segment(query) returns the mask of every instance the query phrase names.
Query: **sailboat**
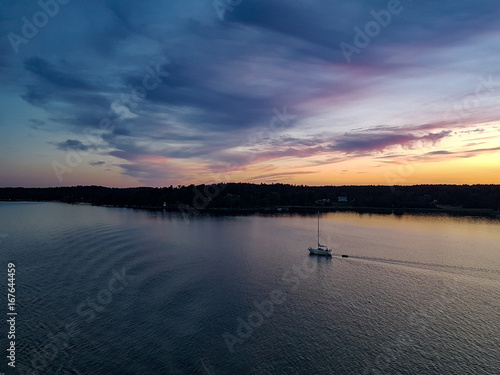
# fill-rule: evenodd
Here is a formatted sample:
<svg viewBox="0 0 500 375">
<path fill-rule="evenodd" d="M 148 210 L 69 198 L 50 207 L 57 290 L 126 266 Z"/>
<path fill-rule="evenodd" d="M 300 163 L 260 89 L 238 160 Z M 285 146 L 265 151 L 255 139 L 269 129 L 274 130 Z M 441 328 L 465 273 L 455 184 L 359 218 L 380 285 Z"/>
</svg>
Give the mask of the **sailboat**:
<svg viewBox="0 0 500 375">
<path fill-rule="evenodd" d="M 325 245 L 321 245 L 319 241 L 319 211 L 318 214 L 318 229 L 317 244 L 317 248 L 315 248 L 309 247 L 308 249 L 311 254 L 321 255 L 332 256 L 332 249 L 330 249 L 326 246 Z"/>
</svg>

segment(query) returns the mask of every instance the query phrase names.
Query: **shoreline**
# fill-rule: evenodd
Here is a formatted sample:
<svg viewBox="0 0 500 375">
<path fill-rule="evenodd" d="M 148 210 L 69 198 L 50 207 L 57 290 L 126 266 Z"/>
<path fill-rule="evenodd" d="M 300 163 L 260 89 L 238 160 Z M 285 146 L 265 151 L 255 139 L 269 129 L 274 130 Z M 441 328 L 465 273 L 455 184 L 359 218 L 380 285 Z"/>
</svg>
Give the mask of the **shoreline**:
<svg viewBox="0 0 500 375">
<path fill-rule="evenodd" d="M 361 214 L 402 215 L 408 214 L 413 215 L 423 214 L 426 215 L 442 215 L 452 217 L 478 217 L 494 219 L 500 219 L 500 214 L 496 211 L 492 209 L 467 208 L 452 206 L 443 206 L 436 208 L 372 207 L 340 206 L 287 206 L 265 207 L 239 208 L 196 208 L 182 204 L 176 205 L 172 204 L 168 206 L 114 205 L 89 203 L 85 202 L 77 203 L 58 200 L 26 200 L 0 199 L 0 202 L 43 202 L 62 203 L 76 205 L 89 205 L 99 207 L 122 208 L 151 211 L 174 212 L 178 212 L 189 215 L 207 214 L 225 216 L 243 216 L 259 214 L 270 215 L 302 214 L 307 215 L 320 213 L 337 212 L 349 212 Z"/>
</svg>

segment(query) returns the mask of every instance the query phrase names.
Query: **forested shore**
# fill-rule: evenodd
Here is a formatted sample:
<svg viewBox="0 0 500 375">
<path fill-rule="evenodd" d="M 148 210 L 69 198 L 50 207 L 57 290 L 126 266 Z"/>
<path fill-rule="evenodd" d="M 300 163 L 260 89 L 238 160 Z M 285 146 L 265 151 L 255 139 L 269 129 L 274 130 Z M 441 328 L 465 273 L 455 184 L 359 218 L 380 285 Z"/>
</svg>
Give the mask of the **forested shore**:
<svg viewBox="0 0 500 375">
<path fill-rule="evenodd" d="M 99 186 L 82 186 L 39 188 L 26 188 L 18 187 L 0 188 L 0 201 L 55 201 L 76 204 L 87 204 L 175 211 L 192 212 L 245 213 L 274 211 L 313 212 L 319 209 L 323 211 L 351 211 L 380 213 L 405 212 L 440 212 L 459 215 L 497 216 L 500 206 L 500 185 L 425 185 L 403 186 L 314 186 L 279 184 L 222 183 L 207 185 L 172 186 L 159 188 L 145 187 L 123 188 L 111 188 Z"/>
</svg>

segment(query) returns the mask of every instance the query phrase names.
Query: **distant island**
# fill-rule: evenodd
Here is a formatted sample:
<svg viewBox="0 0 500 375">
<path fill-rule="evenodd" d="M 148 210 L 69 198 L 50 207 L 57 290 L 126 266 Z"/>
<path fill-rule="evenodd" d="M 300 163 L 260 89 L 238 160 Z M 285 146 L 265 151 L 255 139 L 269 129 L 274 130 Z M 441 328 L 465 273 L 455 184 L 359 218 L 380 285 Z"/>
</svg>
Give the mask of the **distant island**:
<svg viewBox="0 0 500 375">
<path fill-rule="evenodd" d="M 0 201 L 54 201 L 75 204 L 86 204 L 156 210 L 179 211 L 189 214 L 196 214 L 204 212 L 228 214 L 287 212 L 346 211 L 381 213 L 442 213 L 454 215 L 468 215 L 494 217 L 500 217 L 500 185 L 425 185 L 401 186 L 313 186 L 282 184 L 220 183 L 207 185 L 172 186 L 159 188 L 145 187 L 123 188 L 111 188 L 99 186 L 82 186 L 39 188 L 30 188 L 14 187 L 0 188 Z"/>
</svg>

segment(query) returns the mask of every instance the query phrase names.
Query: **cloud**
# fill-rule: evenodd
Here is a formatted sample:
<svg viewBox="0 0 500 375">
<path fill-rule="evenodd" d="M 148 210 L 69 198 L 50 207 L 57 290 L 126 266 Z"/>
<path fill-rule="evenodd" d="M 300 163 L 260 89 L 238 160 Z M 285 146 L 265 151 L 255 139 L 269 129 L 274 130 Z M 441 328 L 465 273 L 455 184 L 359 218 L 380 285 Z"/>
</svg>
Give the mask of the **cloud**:
<svg viewBox="0 0 500 375">
<path fill-rule="evenodd" d="M 46 123 L 45 121 L 38 119 L 30 119 L 28 122 L 28 124 L 32 129 L 37 130 L 45 129 L 47 124 Z"/>
<path fill-rule="evenodd" d="M 411 160 L 426 161 L 435 161 L 451 159 L 462 159 L 474 157 L 484 154 L 495 153 L 500 151 L 500 147 L 492 147 L 488 148 L 481 148 L 462 150 L 439 150 L 427 152 L 420 155 L 416 155 L 410 156 Z"/>
<path fill-rule="evenodd" d="M 318 173 L 318 171 L 291 171 L 289 172 L 280 172 L 264 174 L 256 175 L 248 179 L 249 182 L 256 181 L 260 181 L 265 180 L 271 182 L 275 181 L 273 182 L 279 181 L 279 178 L 286 177 L 293 179 L 294 176 L 301 175 L 306 175 L 311 174 Z"/>
<path fill-rule="evenodd" d="M 61 88 L 68 90 L 69 89 L 87 89 L 90 87 L 87 83 L 71 74 L 71 67 L 67 65 L 66 66 L 58 67 L 44 59 L 36 57 L 32 57 L 25 61 L 24 66 L 26 70 L 43 79 L 55 86 Z"/>
<path fill-rule="evenodd" d="M 342 162 L 361 157 L 381 157 L 397 159 L 402 147 L 420 153 L 418 145 L 436 145 L 447 137 L 479 133 L 484 121 L 496 121 L 499 114 L 492 98 L 481 97 L 481 106 L 460 117 L 463 94 L 474 92 L 477 83 L 466 79 L 485 73 L 483 68 L 490 65 L 495 83 L 500 72 L 496 65 L 496 20 L 500 14 L 500 2 L 487 0 L 478 4 L 463 0 L 439 2 L 425 0 L 417 2 L 400 1 L 404 8 L 349 65 L 338 47 L 341 42 L 354 43 L 355 26 L 362 28 L 373 19 L 371 12 L 387 8 L 387 1 L 245 0 L 226 12 L 221 23 L 211 1 L 202 0 L 136 3 L 111 0 L 69 3 L 16 55 L 5 37 L 0 42 L 0 84 L 25 101 L 11 113 L 29 113 L 30 119 L 22 120 L 34 129 L 49 129 L 64 136 L 65 142 L 54 143 L 59 150 L 99 150 L 100 154 L 118 158 L 123 174 L 146 181 L 177 178 L 199 178 L 200 171 L 244 170 L 265 162 L 278 164 L 285 158 L 311 166 Z M 0 15 L 0 34 L 21 28 L 20 18 L 39 10 L 37 3 L 22 5 L 10 1 Z M 273 121 L 284 105 L 295 117 L 284 125 Z M 145 79 L 159 69 L 169 74 L 159 76 L 153 89 L 144 89 Z M 84 141 L 84 131 L 96 131 L 97 142 Z M 106 119 L 112 123 L 112 129 L 100 131 L 99 124 Z M 437 149 L 426 157 L 452 156 Z M 14 118 L 2 110 L 2 124 Z M 273 137 L 260 137 L 261 132 Z M 189 163 L 193 170 L 184 170 Z"/>
<path fill-rule="evenodd" d="M 99 166 L 104 165 L 107 163 L 103 161 L 97 161 L 95 162 L 89 162 L 89 165 L 94 166 Z"/>
<path fill-rule="evenodd" d="M 68 140 L 56 144 L 56 145 L 59 150 L 70 151 L 74 150 L 75 151 L 87 151 L 92 149 L 96 149 L 94 145 L 87 145 L 78 140 L 68 139 Z"/>
<path fill-rule="evenodd" d="M 436 150 L 438 151 L 434 151 L 425 153 L 425 155 L 451 155 L 454 153 L 446 150 Z"/>
<path fill-rule="evenodd" d="M 284 40 L 288 39 L 304 42 L 296 44 L 297 56 L 314 56 L 328 61 L 345 63 L 345 59 L 339 48 L 340 43 L 345 42 L 354 45 L 355 27 L 363 29 L 368 22 L 373 21 L 372 12 L 380 12 L 387 9 L 387 1 L 344 1 L 326 2 L 319 0 L 289 2 L 284 0 L 256 0 L 243 2 L 232 11 L 225 13 L 225 20 L 232 23 L 268 30 L 268 34 L 280 34 Z M 390 64 L 392 55 L 388 53 L 378 53 L 388 48 L 403 49 L 410 44 L 421 49 L 432 49 L 458 43 L 495 30 L 494 23 L 500 12 L 500 5 L 493 0 L 482 2 L 480 6 L 473 5 L 466 0 L 455 2 L 442 2 L 438 4 L 429 0 L 412 3 L 404 0 L 399 2 L 402 12 L 392 16 L 389 23 L 374 39 L 378 48 L 369 48 L 354 59 L 354 64 L 380 69 L 386 68 L 389 64 L 393 67 L 411 67 L 411 62 L 403 64 Z"/>
<path fill-rule="evenodd" d="M 478 155 L 482 153 L 490 153 L 500 151 L 500 147 L 492 147 L 488 148 L 483 148 L 468 150 L 462 151 L 462 154 L 474 154 L 474 156 Z"/>
<path fill-rule="evenodd" d="M 421 136 L 410 133 L 406 133 L 404 128 L 400 132 L 369 132 L 346 133 L 342 136 L 337 138 L 330 147 L 333 150 L 348 153 L 358 153 L 365 152 L 382 151 L 392 146 L 411 147 L 418 142 L 423 143 L 429 143 L 433 144 L 450 135 L 451 131 L 442 131 L 438 133 L 429 133 Z"/>
<path fill-rule="evenodd" d="M 283 156 L 310 156 L 318 154 L 324 154 L 335 152 L 352 157 L 360 157 L 373 155 L 375 153 L 380 153 L 392 147 L 412 148 L 418 145 L 427 144 L 435 145 L 444 138 L 449 137 L 453 132 L 449 130 L 444 130 L 437 132 L 428 132 L 421 134 L 408 131 L 419 126 L 411 126 L 398 128 L 394 127 L 391 131 L 380 131 L 381 126 L 375 126 L 367 129 L 359 129 L 355 131 L 338 134 L 323 135 L 322 137 L 312 137 L 308 139 L 302 139 L 286 137 L 281 140 L 282 144 L 287 148 L 276 148 L 266 155 Z M 392 157 L 388 155 L 386 157 Z"/>
</svg>

